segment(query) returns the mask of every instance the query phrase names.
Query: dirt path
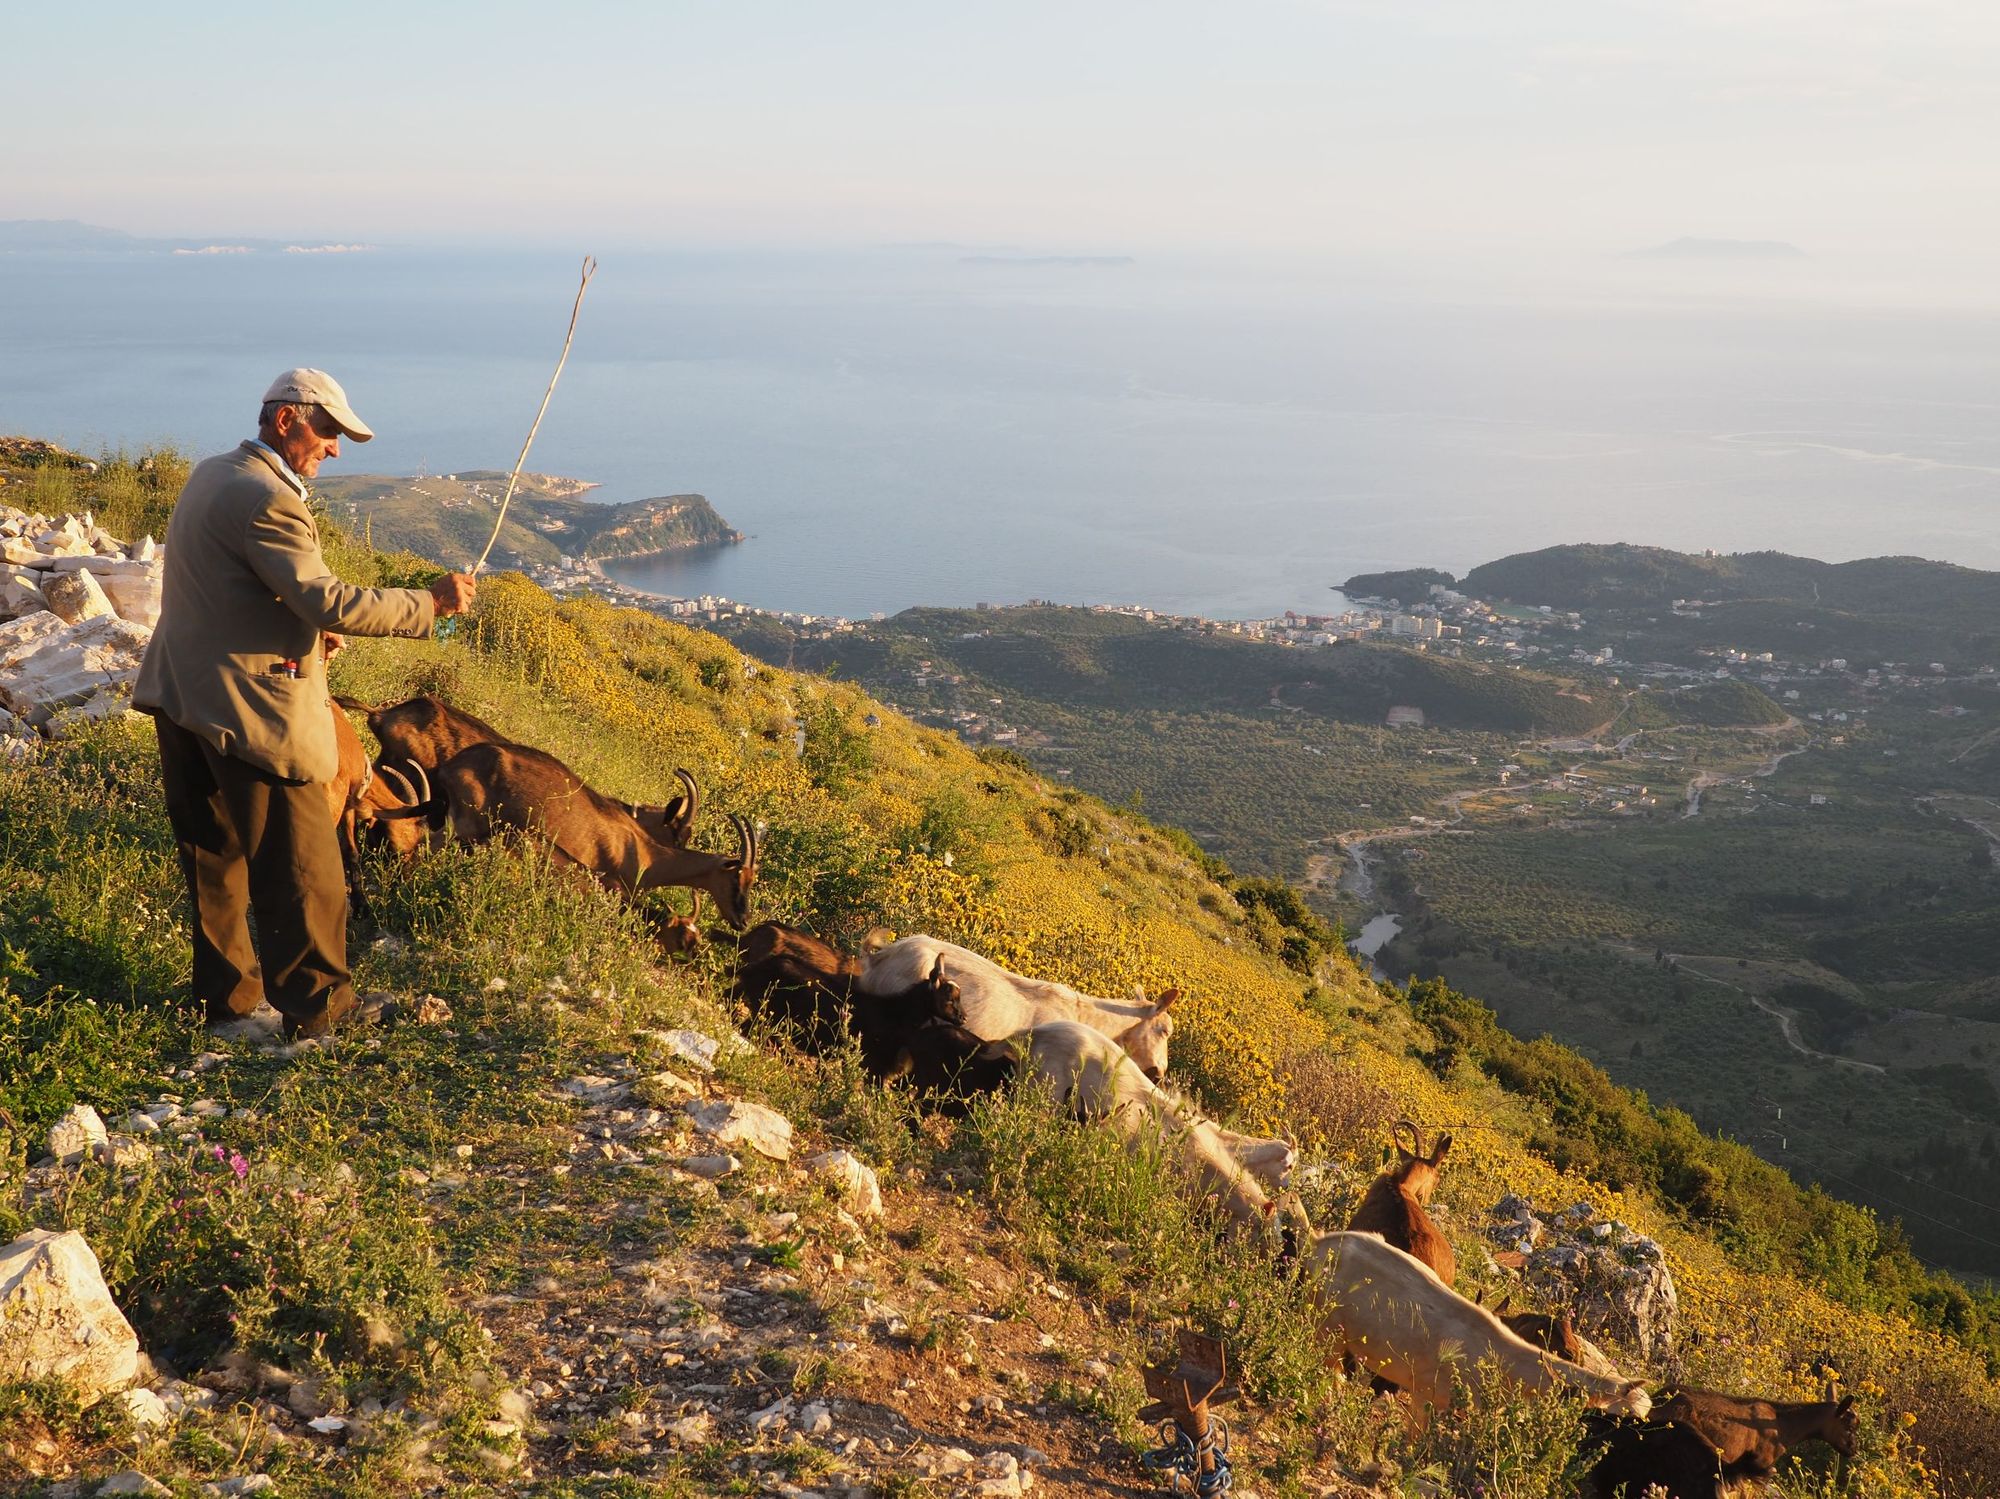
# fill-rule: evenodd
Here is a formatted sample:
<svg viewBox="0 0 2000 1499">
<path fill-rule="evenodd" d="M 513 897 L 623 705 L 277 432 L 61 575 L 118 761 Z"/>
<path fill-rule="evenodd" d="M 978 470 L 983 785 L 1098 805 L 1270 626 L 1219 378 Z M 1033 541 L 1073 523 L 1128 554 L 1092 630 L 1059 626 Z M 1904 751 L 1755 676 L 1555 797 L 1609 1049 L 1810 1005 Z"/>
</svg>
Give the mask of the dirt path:
<svg viewBox="0 0 2000 1499">
<path fill-rule="evenodd" d="M 1706 772 L 1696 776 L 1688 785 L 1683 820 L 1699 815 L 1703 793 L 1714 786 L 1734 781 L 1746 782 L 1754 778 L 1764 778 L 1772 775 L 1785 760 L 1804 753 L 1812 746 L 1808 743 L 1794 748 L 1773 753 L 1762 767 L 1742 776 Z M 1797 717 L 1790 717 L 1785 724 L 1754 729 L 1750 732 L 1773 734 L 1798 725 Z"/>
<path fill-rule="evenodd" d="M 1860 1072 L 1886 1075 L 1887 1069 L 1882 1066 L 1819 1051 L 1805 1044 L 1798 1032 L 1795 1020 L 1789 1013 L 1768 1003 L 1760 994 L 1690 966 L 1681 966 L 1678 971 L 1742 994 L 1759 1010 L 1777 1020 L 1786 1044 L 1799 1054 Z M 1668 953 L 1667 957 L 1685 965 L 1691 955 Z M 1733 961 L 1725 958 L 1715 959 L 1715 955 L 1695 955 L 1723 961 Z"/>
</svg>

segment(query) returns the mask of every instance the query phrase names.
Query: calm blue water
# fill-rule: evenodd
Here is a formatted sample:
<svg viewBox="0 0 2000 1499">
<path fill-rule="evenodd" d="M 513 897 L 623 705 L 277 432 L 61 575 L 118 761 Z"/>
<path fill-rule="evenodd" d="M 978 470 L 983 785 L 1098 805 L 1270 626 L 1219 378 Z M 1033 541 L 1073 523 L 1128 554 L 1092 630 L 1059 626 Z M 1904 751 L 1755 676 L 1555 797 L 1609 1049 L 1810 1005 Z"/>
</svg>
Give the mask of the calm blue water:
<svg viewBox="0 0 2000 1499">
<path fill-rule="evenodd" d="M 1662 291 L 1630 282 L 1559 294 L 1434 288 L 1377 272 L 1150 264 L 1115 269 L 966 265 L 952 251 L 885 251 L 838 256 L 606 255 L 530 467 L 599 480 L 607 500 L 699 490 L 752 539 L 743 547 L 622 572 L 641 586 L 720 592 L 759 605 L 855 615 L 929 602 L 1126 599 L 1226 616 L 1326 605 L 1329 585 L 1357 570 L 1419 563 L 1454 568 L 1557 541 L 1626 539 L 1687 548 L 1777 548 L 1837 559 L 1899 551 L 2000 568 L 2000 323 L 1991 314 L 1893 313 Z M 304 362 L 331 368 L 381 437 L 337 460 L 342 473 L 510 467 L 558 350 L 576 277 L 574 257 L 387 251 L 358 256 L 0 256 L 0 427 L 90 447 L 165 438 L 207 452 L 248 434 L 260 390 L 279 369 Z"/>
</svg>

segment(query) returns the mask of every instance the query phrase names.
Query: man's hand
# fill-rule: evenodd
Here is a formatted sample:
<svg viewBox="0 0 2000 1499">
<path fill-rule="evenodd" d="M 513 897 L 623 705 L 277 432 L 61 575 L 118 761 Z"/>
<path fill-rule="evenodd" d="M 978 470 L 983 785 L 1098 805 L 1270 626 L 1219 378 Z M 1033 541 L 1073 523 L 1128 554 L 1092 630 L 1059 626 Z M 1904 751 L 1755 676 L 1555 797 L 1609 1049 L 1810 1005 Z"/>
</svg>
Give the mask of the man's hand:
<svg viewBox="0 0 2000 1499">
<path fill-rule="evenodd" d="M 444 617 L 466 613 L 473 606 L 477 583 L 471 574 L 451 573 L 435 581 L 430 588 L 437 616 Z"/>
<path fill-rule="evenodd" d="M 344 638 L 340 634 L 328 631 L 322 633 L 322 646 L 324 657 L 330 664 L 332 659 L 344 646 Z"/>
</svg>

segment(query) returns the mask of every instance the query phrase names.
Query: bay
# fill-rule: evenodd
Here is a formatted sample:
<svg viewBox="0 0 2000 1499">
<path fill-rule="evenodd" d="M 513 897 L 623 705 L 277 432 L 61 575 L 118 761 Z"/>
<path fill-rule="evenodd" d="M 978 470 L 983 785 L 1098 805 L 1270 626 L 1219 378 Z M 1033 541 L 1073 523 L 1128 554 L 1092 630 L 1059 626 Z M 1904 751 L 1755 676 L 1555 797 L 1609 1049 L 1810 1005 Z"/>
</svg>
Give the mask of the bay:
<svg viewBox="0 0 2000 1499">
<path fill-rule="evenodd" d="M 925 603 L 1127 601 L 1226 618 L 1328 608 L 1333 584 L 1357 570 L 1424 564 L 1454 568 L 1556 542 L 1628 540 L 1699 550 L 1780 549 L 1837 560 L 1894 551 L 2000 568 L 2000 322 L 1991 311 L 1873 306 L 1799 291 L 1654 284 L 1637 270 L 1518 279 L 1338 263 L 1185 261 L 1052 265 L 927 247 L 815 254 L 607 253 L 530 467 L 598 481 L 604 501 L 696 490 L 750 538 L 740 547 L 618 564 L 620 580 L 669 593 L 716 592 L 757 606 L 859 616 Z M 0 255 L 0 427 L 91 449 L 166 440 L 206 453 L 248 434 L 262 388 L 279 369 L 304 362 L 333 370 L 380 438 L 337 459 L 339 473 L 510 467 L 558 351 L 576 279 L 574 256 L 386 248 L 362 255 Z"/>
</svg>

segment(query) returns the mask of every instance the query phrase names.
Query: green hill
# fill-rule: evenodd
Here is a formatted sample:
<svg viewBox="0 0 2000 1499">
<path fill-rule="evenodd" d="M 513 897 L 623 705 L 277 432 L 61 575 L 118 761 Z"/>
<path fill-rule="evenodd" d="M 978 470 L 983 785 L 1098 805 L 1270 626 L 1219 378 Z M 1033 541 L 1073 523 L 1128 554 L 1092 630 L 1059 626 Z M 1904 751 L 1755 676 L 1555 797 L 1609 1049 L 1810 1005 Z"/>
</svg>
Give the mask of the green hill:
<svg viewBox="0 0 2000 1499">
<path fill-rule="evenodd" d="M 1341 591 L 1353 597 L 1382 598 L 1404 603 L 1419 602 L 1426 598 L 1433 584 L 1448 589 L 1457 587 L 1453 574 L 1433 568 L 1415 568 L 1400 570 L 1359 574 L 1349 577 L 1340 585 Z"/>
<path fill-rule="evenodd" d="M 742 539 L 701 495 L 672 495 L 612 505 L 595 503 L 583 497 L 594 486 L 583 481 L 523 473 L 491 559 L 500 566 L 555 563 L 561 555 L 597 560 L 729 544 Z M 384 549 L 408 551 L 444 565 L 463 567 L 478 557 L 490 534 L 508 475 L 498 471 L 467 471 L 413 479 L 370 475 L 325 476 L 316 482 L 315 494 L 335 518 Z"/>
</svg>

